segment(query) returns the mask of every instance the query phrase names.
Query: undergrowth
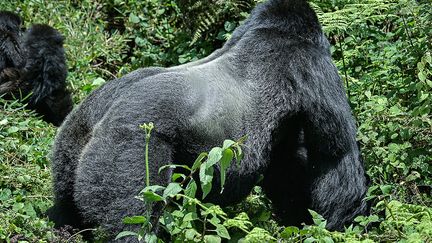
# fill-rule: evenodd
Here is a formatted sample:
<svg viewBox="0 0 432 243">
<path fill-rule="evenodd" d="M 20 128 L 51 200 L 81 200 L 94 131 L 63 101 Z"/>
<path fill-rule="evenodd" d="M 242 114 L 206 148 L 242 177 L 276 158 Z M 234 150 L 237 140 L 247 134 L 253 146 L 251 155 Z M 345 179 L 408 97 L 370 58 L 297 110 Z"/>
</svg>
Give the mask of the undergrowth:
<svg viewBox="0 0 432 243">
<path fill-rule="evenodd" d="M 283 242 L 432 242 L 432 135 L 431 96 L 432 86 L 432 6 L 429 1 L 399 0 L 349 0 L 323 1 L 313 0 L 313 5 L 332 45 L 333 58 L 347 87 L 350 102 L 358 122 L 358 138 L 369 175 L 373 181 L 367 197 L 374 203 L 371 216 L 357 218 L 355 223 L 343 232 L 330 232 L 325 229 L 325 219 L 312 212 L 315 224 L 300 228 L 278 225 L 272 215 L 271 203 L 257 186 L 241 204 L 225 208 L 214 206 L 207 219 L 216 218 L 209 230 L 219 230 L 202 232 L 202 225 L 190 223 L 199 220 L 183 207 L 170 212 L 177 222 L 191 222 L 181 226 L 166 224 L 167 232 L 176 237 L 181 235 L 182 239 L 200 240 L 207 235 L 209 240 L 228 239 L 224 227 L 233 242 L 241 238 L 250 242 L 278 241 Z M 0 9 L 18 11 L 24 19 L 27 28 L 32 23 L 47 23 L 58 29 L 66 38 L 65 46 L 69 70 L 68 82 L 77 103 L 103 83 L 137 68 L 147 66 L 171 66 L 202 58 L 221 46 L 258 1 L 248 0 L 215 1 L 209 0 L 190 1 L 186 0 L 150 1 L 124 0 L 95 1 L 85 0 L 26 0 L 18 1 L 6 0 L 0 2 Z M 0 99 L 0 241 L 23 242 L 82 241 L 73 229 L 56 232 L 45 216 L 45 211 L 52 203 L 49 154 L 55 132 L 55 128 L 39 119 L 21 104 Z M 236 227 L 243 224 L 247 232 L 228 225 L 235 220 Z M 176 198 L 178 194 L 185 193 L 184 188 L 173 195 L 166 198 Z"/>
</svg>

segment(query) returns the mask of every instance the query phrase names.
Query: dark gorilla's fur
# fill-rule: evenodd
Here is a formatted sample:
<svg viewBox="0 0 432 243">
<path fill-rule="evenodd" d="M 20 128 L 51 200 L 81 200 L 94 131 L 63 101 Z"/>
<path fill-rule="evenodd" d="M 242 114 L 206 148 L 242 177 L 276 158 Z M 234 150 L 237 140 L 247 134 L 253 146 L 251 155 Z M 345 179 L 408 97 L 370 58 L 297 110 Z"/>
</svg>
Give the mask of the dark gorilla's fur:
<svg viewBox="0 0 432 243">
<path fill-rule="evenodd" d="M 0 15 L 0 94 L 5 98 L 24 98 L 31 93 L 31 97 L 22 101 L 28 103 L 28 107 L 35 110 L 42 115 L 44 120 L 59 126 L 67 115 L 72 109 L 72 102 L 71 93 L 67 90 L 66 85 L 67 68 L 63 46 L 63 37 L 58 31 L 48 25 L 40 24 L 33 25 L 29 30 L 25 32 L 23 38 L 20 30 L 21 20 L 19 16 L 13 13 L 2 11 Z"/>
<path fill-rule="evenodd" d="M 160 166 L 174 162 L 191 163 L 198 154 L 222 143 L 225 138 L 237 138 L 247 135 L 244 158 L 239 169 L 234 165 L 229 168 L 225 188 L 221 195 L 215 189 L 209 196 L 209 200 L 224 205 L 236 203 L 248 194 L 260 175 L 264 174 L 263 186 L 284 223 L 297 225 L 311 220 L 307 212 L 308 207 L 317 211 L 328 220 L 328 229 L 340 229 L 357 215 L 367 212 L 367 206 L 363 200 L 367 187 L 367 181 L 356 140 L 356 128 L 341 80 L 330 56 L 329 44 L 322 32 L 317 17 L 304 0 L 269 0 L 256 8 L 246 22 L 233 33 L 233 37 L 222 48 L 203 60 L 172 68 L 148 68 L 138 70 L 120 79 L 109 82 L 91 94 L 66 120 L 56 138 L 52 159 L 55 196 L 55 205 L 50 211 L 50 216 L 58 226 L 65 224 L 77 226 L 101 225 L 114 234 L 130 228 L 122 223 L 122 217 L 141 214 L 149 209 L 135 197 L 144 186 L 145 169 L 144 158 L 144 134 L 138 126 L 145 122 L 155 122 L 156 130 L 152 135 L 149 152 L 151 165 L 150 177 L 152 184 L 167 185 L 172 171 L 160 175 L 156 172 Z"/>
<path fill-rule="evenodd" d="M 0 70 L 3 70 L 7 68 L 20 67 L 22 66 L 24 61 L 22 52 L 21 48 L 20 39 L 21 30 L 20 28 L 22 23 L 21 18 L 17 15 L 11 12 L 5 11 L 0 11 Z"/>
<path fill-rule="evenodd" d="M 16 94 L 20 87 L 20 76 L 20 70 L 23 66 L 25 61 L 22 49 L 21 36 L 21 27 L 22 21 L 20 17 L 14 13 L 6 11 L 0 11 L 0 95 L 8 94 Z M 26 86 L 22 89 L 26 91 L 30 89 L 30 88 Z"/>
<path fill-rule="evenodd" d="M 32 89 L 32 95 L 29 102 L 29 107 L 36 110 L 38 113 L 43 115 L 44 120 L 52 123 L 58 127 L 72 109 L 73 105 L 70 91 L 68 91 L 66 85 L 67 69 L 65 55 L 63 47 L 63 37 L 56 29 L 44 24 L 35 24 L 24 34 L 24 45 L 26 52 L 26 62 L 23 69 L 22 78 L 25 82 L 30 82 Z"/>
</svg>

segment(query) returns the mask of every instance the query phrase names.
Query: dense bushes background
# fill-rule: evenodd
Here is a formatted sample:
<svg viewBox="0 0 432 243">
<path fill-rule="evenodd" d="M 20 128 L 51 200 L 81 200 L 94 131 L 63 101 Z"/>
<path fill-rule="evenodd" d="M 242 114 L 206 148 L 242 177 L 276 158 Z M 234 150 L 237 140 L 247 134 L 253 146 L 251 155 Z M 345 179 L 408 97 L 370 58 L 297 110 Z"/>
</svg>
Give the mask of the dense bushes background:
<svg viewBox="0 0 432 243">
<path fill-rule="evenodd" d="M 426 242 L 432 241 L 432 69 L 432 5 L 429 0 L 332 0 L 326 1 L 312 0 L 313 5 L 333 46 L 333 56 L 346 85 L 359 128 L 358 138 L 372 183 L 369 194 L 374 206 L 372 216 L 359 218 L 357 225 L 341 233 L 326 231 L 317 215 L 316 225 L 302 229 L 280 227 L 272 220 L 270 205 L 257 187 L 248 199 L 234 209 L 247 212 L 255 226 L 266 230 L 248 238 L 250 242 L 266 235 L 288 241 L 352 241 L 356 240 L 377 241 Z M 32 23 L 49 23 L 65 35 L 69 72 L 68 80 L 77 103 L 101 84 L 137 68 L 148 66 L 171 66 L 202 58 L 221 46 L 254 6 L 258 0 L 150 0 L 110 1 L 72 0 L 53 1 L 47 0 L 0 1 L 0 9 L 16 11 L 23 17 L 27 28 Z M 48 155 L 56 129 L 40 120 L 33 114 L 27 111 L 19 103 L 0 100 L 0 241 L 29 241 L 78 240 L 67 231 L 54 231 L 43 213 L 51 204 L 50 180 Z"/>
</svg>

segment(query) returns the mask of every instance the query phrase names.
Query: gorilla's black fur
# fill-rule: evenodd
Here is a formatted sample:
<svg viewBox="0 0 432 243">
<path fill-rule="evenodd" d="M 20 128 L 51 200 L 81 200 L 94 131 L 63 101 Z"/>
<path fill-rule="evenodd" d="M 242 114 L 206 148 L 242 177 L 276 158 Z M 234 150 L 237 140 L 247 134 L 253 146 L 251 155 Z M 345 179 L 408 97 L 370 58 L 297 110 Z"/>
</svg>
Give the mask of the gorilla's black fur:
<svg viewBox="0 0 432 243">
<path fill-rule="evenodd" d="M 16 81 L 20 79 L 20 68 L 22 68 L 24 64 L 24 55 L 22 50 L 21 35 L 21 27 L 22 21 L 20 17 L 14 13 L 6 11 L 0 11 L 0 95 L 5 94 L 15 94 L 19 89 L 21 81 Z M 24 90 L 30 90 L 26 86 Z"/>
<path fill-rule="evenodd" d="M 33 25 L 30 29 L 25 32 L 23 38 L 20 29 L 21 21 L 19 16 L 13 13 L 2 11 L 0 15 L 0 54 L 3 54 L 0 58 L 0 94 L 5 98 L 24 98 L 31 93 L 29 99 L 24 100 L 30 108 L 42 115 L 44 120 L 59 126 L 72 108 L 72 102 L 71 93 L 67 90 L 66 85 L 67 68 L 63 46 L 63 37 L 58 31 L 48 25 L 40 24 Z"/>
<path fill-rule="evenodd" d="M 5 11 L 0 11 L 0 71 L 6 68 L 21 67 L 23 64 L 23 55 L 21 49 L 20 38 L 21 30 L 20 28 L 22 23 L 21 18 L 17 15 L 11 12 Z"/>
<path fill-rule="evenodd" d="M 331 59 L 328 42 L 322 32 L 316 16 L 305 0 L 270 0 L 256 7 L 247 21 L 233 33 L 233 37 L 222 48 L 203 60 L 172 68 L 148 68 L 138 70 L 120 79 L 109 82 L 94 92 L 73 111 L 60 129 L 55 142 L 52 160 L 55 197 L 55 205 L 48 213 L 58 226 L 68 224 L 76 226 L 100 224 L 114 234 L 127 228 L 122 222 L 122 217 L 141 214 L 150 209 L 134 198 L 144 186 L 145 167 L 144 160 L 144 136 L 138 125 L 152 121 L 156 127 L 150 142 L 151 184 L 167 185 L 171 171 L 160 175 L 156 172 L 160 166 L 173 162 L 191 163 L 198 154 L 222 143 L 225 138 L 238 138 L 248 134 L 244 158 L 239 169 L 234 165 L 229 169 L 223 194 L 213 190 L 208 200 L 225 205 L 232 204 L 244 198 L 255 184 L 260 174 L 264 174 L 263 186 L 283 222 L 297 225 L 311 220 L 307 212 L 309 207 L 326 217 L 329 229 L 340 229 L 357 215 L 367 212 L 367 206 L 363 200 L 367 187 L 367 181 L 356 140 L 356 128 L 340 77 Z"/>
<path fill-rule="evenodd" d="M 35 24 L 25 33 L 23 42 L 26 52 L 26 62 L 22 74 L 22 79 L 26 82 L 30 83 L 32 87 L 32 94 L 29 101 L 29 107 L 36 110 L 38 113 L 43 115 L 44 120 L 52 123 L 58 127 L 72 109 L 73 105 L 71 95 L 66 86 L 67 69 L 63 44 L 64 37 L 55 29 L 45 24 Z"/>
</svg>

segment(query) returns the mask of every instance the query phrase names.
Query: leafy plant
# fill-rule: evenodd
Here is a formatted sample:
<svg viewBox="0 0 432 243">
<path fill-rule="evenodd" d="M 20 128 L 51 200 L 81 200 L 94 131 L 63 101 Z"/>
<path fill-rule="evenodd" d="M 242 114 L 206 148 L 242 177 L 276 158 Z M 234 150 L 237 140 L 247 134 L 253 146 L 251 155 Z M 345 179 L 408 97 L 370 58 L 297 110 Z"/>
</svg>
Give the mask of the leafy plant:
<svg viewBox="0 0 432 243">
<path fill-rule="evenodd" d="M 152 208 L 151 204 L 158 203 L 163 205 L 160 213 L 152 216 L 149 211 L 145 216 L 137 216 L 125 218 L 123 223 L 132 224 L 141 224 L 143 229 L 139 232 L 121 232 L 116 239 L 127 236 L 135 236 L 150 242 L 157 242 L 157 237 L 153 232 L 156 224 L 158 224 L 171 236 L 171 240 L 180 242 L 184 240 L 193 241 L 220 242 L 222 238 L 227 239 L 231 238 L 228 229 L 233 228 L 249 233 L 248 229 L 252 224 L 246 214 L 241 213 L 232 219 L 228 218 L 226 213 L 217 205 L 203 202 L 197 198 L 197 192 L 201 192 L 201 198 L 203 199 L 209 194 L 212 189 L 212 184 L 215 168 L 219 171 L 221 186 L 220 190 L 222 191 L 225 183 L 226 172 L 234 158 L 237 162 L 238 166 L 243 155 L 241 145 L 244 139 L 235 142 L 231 140 L 225 140 L 222 147 L 215 147 L 208 153 L 204 152 L 200 154 L 191 167 L 184 165 L 169 164 L 159 168 L 159 173 L 164 170 L 169 169 L 175 170 L 180 168 L 188 173 L 173 173 L 171 177 L 172 181 L 167 186 L 153 185 L 149 185 L 148 162 L 148 145 L 150 141 L 151 132 L 153 128 L 153 123 L 141 125 L 146 134 L 145 144 L 146 148 L 145 156 L 147 172 L 146 173 L 146 186 L 137 198 L 141 200 L 146 204 L 148 208 Z M 198 174 L 199 181 L 195 181 Z M 257 233 L 251 231 L 252 235 Z"/>
</svg>

